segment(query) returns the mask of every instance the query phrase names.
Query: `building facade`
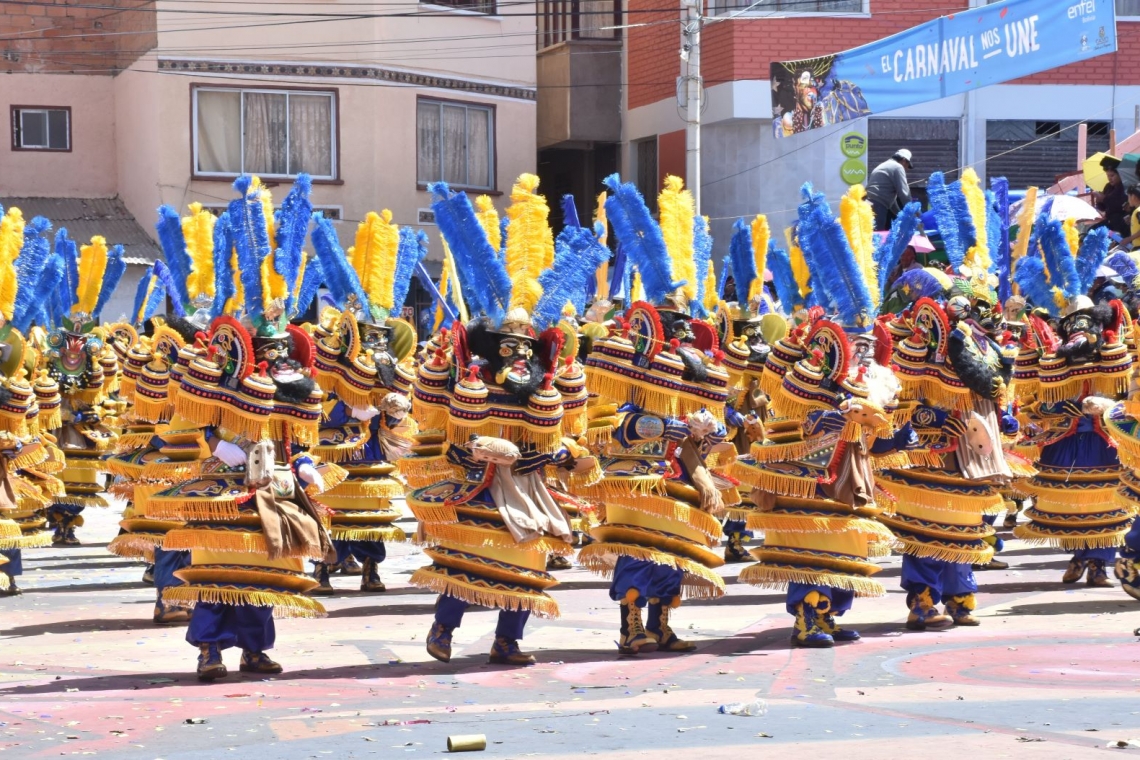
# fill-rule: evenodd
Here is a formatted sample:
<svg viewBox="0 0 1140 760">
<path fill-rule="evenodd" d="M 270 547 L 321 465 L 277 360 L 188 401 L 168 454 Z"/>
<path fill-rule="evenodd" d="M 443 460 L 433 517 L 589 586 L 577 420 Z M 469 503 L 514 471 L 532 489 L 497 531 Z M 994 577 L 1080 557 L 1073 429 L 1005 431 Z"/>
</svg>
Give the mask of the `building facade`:
<svg viewBox="0 0 1140 760">
<path fill-rule="evenodd" d="M 233 198 L 232 180 L 242 172 L 259 174 L 281 200 L 297 172 L 314 176 L 313 204 L 339 220 L 342 240 L 349 243 L 359 220 L 370 210 L 392 209 L 395 223 L 422 227 L 432 234 L 429 258 L 438 260 L 441 250 L 429 210 L 428 183 L 445 179 L 451 186 L 505 200 L 516 175 L 535 171 L 536 137 L 535 6 L 522 1 L 497 6 L 495 0 L 438 0 L 437 4 L 389 1 L 365 5 L 334 0 L 287 4 L 215 5 L 169 0 L 115 2 L 114 7 L 58 2 L 0 5 L 0 110 L 10 116 L 10 145 L 0 151 L 0 196 L 117 198 L 152 235 L 156 207 L 166 203 L 183 210 L 192 201 L 219 208 Z"/>
<path fill-rule="evenodd" d="M 705 0 L 701 45 L 704 90 L 701 151 L 701 211 L 711 219 L 718 250 L 725 250 L 735 218 L 765 212 L 781 229 L 794 221 L 801 183 L 808 181 L 835 200 L 849 187 L 840 172 L 847 158 L 841 140 L 852 132 L 866 139 L 865 165 L 870 168 L 904 146 L 916 155 L 914 175 L 925 176 L 938 169 L 951 174 L 970 164 L 983 176 L 1008 176 L 1013 187 L 1053 184 L 1055 176 L 1077 170 L 1077 122 L 1087 122 L 1087 152 L 1107 149 L 1112 128 L 1122 137 L 1136 130 L 1140 107 L 1140 43 L 1140 0 L 1117 0 L 1119 52 L 974 92 L 779 139 L 773 135 L 769 72 L 772 61 L 803 59 L 857 47 L 946 14 L 986 4 L 983 0 L 949 0 L 928 11 L 904 0 Z M 631 16 L 625 34 L 626 57 L 622 149 L 623 174 L 635 178 L 648 195 L 666 174 L 685 174 L 685 111 L 677 96 L 681 73 L 679 11 L 664 11 L 652 0 L 628 0 Z"/>
</svg>

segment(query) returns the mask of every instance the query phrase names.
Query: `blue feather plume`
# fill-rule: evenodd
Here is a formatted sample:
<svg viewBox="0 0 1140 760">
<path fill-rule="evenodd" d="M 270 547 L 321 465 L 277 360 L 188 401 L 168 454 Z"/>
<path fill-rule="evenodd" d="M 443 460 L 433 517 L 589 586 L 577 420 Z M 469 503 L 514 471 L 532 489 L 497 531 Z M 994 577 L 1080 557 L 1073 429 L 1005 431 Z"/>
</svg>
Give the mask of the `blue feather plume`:
<svg viewBox="0 0 1140 760">
<path fill-rule="evenodd" d="M 704 216 L 696 215 L 694 219 L 694 240 L 693 249 L 696 268 L 697 290 L 697 296 L 691 307 L 694 316 L 702 318 L 707 317 L 708 313 L 704 304 L 708 274 L 712 265 L 712 255 L 713 241 L 710 233 L 708 223 Z"/>
<path fill-rule="evenodd" d="M 841 323 L 845 327 L 859 326 L 869 328 L 869 321 L 875 314 L 874 300 L 856 260 L 841 224 L 833 214 L 824 196 L 813 192 L 811 185 L 806 183 L 802 191 L 805 201 L 799 208 L 799 245 L 812 260 L 812 271 L 819 273 L 820 282 L 838 311 Z"/>
<path fill-rule="evenodd" d="M 155 262 L 154 269 L 154 277 L 162 284 L 162 290 L 164 294 L 172 292 L 176 282 L 170 269 L 161 260 Z M 186 316 L 186 312 L 179 300 L 175 298 L 171 300 L 171 307 L 175 316 L 181 318 Z M 231 279 L 231 289 L 233 288 Z"/>
<path fill-rule="evenodd" d="M 1085 294 L 1090 291 L 1095 280 L 1097 271 L 1103 262 L 1109 248 L 1110 242 L 1108 235 L 1109 231 L 1107 227 L 1098 227 L 1087 233 L 1080 245 L 1076 257 L 1075 265 L 1078 278 L 1077 288 L 1080 294 Z"/>
<path fill-rule="evenodd" d="M 878 283 L 881 299 L 886 296 L 889 279 L 898 265 L 917 229 L 921 210 L 921 203 L 913 201 L 907 204 L 892 223 L 890 230 L 877 247 L 873 257 L 877 266 Z"/>
<path fill-rule="evenodd" d="M 252 178 L 244 174 L 232 184 L 241 196 L 229 203 L 230 222 L 233 228 L 233 240 L 237 255 L 238 268 L 243 290 L 245 312 L 249 319 L 255 321 L 263 316 L 263 295 L 261 269 L 263 263 L 270 254 L 271 246 L 259 190 L 251 191 Z"/>
<path fill-rule="evenodd" d="M 757 278 L 757 273 L 753 251 L 753 243 L 750 226 L 742 219 L 738 219 L 734 224 L 733 231 L 729 246 L 729 252 L 732 274 L 734 280 L 738 302 L 742 308 L 746 306 L 752 283 Z"/>
<path fill-rule="evenodd" d="M 563 225 L 569 227 L 581 227 L 576 208 L 574 196 L 571 194 L 562 195 L 561 204 L 563 215 Z"/>
<path fill-rule="evenodd" d="M 65 280 L 67 295 L 67 309 L 73 308 L 79 288 L 79 250 L 77 245 L 69 236 L 66 228 L 61 227 L 57 232 L 55 238 L 54 252 L 63 258 L 65 265 Z"/>
<path fill-rule="evenodd" d="M 116 245 L 109 251 L 103 278 L 92 317 L 97 320 L 101 315 L 103 310 L 126 271 L 127 265 L 124 259 L 124 250 L 122 245 Z"/>
<path fill-rule="evenodd" d="M 624 288 L 625 284 L 626 272 L 628 268 L 628 261 L 623 248 L 619 241 L 616 246 L 613 262 L 610 273 L 609 293 L 611 299 L 621 298 L 625 298 L 628 294 Z"/>
<path fill-rule="evenodd" d="M 558 322 L 567 302 L 573 302 L 581 312 L 587 282 L 594 276 L 598 267 L 609 258 L 609 250 L 596 239 L 591 230 L 577 226 L 566 226 L 560 233 L 555 241 L 555 259 L 553 265 L 541 274 L 538 281 L 544 292 L 536 304 L 532 316 L 535 327 L 542 330 Z"/>
<path fill-rule="evenodd" d="M 357 302 L 366 312 L 370 311 L 370 306 L 355 270 L 351 265 L 339 243 L 338 237 L 332 222 L 316 211 L 313 215 L 314 226 L 311 232 L 311 240 L 319 260 L 325 283 L 338 307 L 342 309 L 347 308 L 351 296 L 355 296 Z"/>
<path fill-rule="evenodd" d="M 176 209 L 168 205 L 163 205 L 158 210 L 157 232 L 167 265 L 170 269 L 176 286 L 173 295 L 186 306 L 191 305 L 187 285 L 192 267 L 182 230 L 181 219 Z"/>
<path fill-rule="evenodd" d="M 21 310 L 18 297 L 17 307 L 13 315 L 13 323 L 17 330 L 25 333 L 30 328 L 33 317 L 39 315 L 42 321 L 58 322 L 58 314 L 55 319 L 50 315 L 44 314 L 44 306 L 54 298 L 60 300 L 59 291 L 65 275 L 65 263 L 61 255 L 51 254 L 40 268 L 39 275 L 33 287 L 29 289 L 29 300 Z M 58 309 L 62 310 L 62 304 L 59 304 Z"/>
<path fill-rule="evenodd" d="M 432 209 L 435 213 L 437 224 L 450 249 L 455 262 L 456 274 L 464 285 L 462 292 L 466 300 L 470 294 L 476 299 L 467 301 L 472 317 L 479 313 L 489 316 L 496 325 L 500 323 L 509 308 L 512 288 L 510 276 L 503 261 L 490 244 L 466 193 L 452 193 L 445 183 L 433 183 L 429 189 L 433 197 Z"/>
<path fill-rule="evenodd" d="M 322 284 L 324 284 L 324 276 L 319 257 L 314 253 L 308 257 L 300 288 L 298 292 L 295 304 L 295 314 L 302 314 L 307 311 Z"/>
<path fill-rule="evenodd" d="M 13 320 L 19 322 L 28 321 L 45 301 L 35 293 L 44 269 L 52 254 L 51 247 L 45 235 L 51 228 L 50 222 L 43 217 L 37 216 L 25 225 L 23 242 L 15 264 L 17 279 L 17 289 L 13 311 Z"/>
<path fill-rule="evenodd" d="M 954 217 L 957 221 L 958 239 L 961 249 L 963 258 L 970 248 L 976 244 L 977 232 L 962 186 L 961 180 L 957 180 L 949 186 L 951 204 L 954 210 Z"/>
<path fill-rule="evenodd" d="M 308 174 L 302 173 L 297 176 L 293 186 L 275 215 L 276 249 L 274 256 L 274 270 L 285 280 L 287 297 L 286 302 L 286 312 L 291 315 L 295 313 L 294 294 L 300 270 L 303 249 L 307 236 L 312 213 L 312 204 L 310 200 L 311 178 Z"/>
<path fill-rule="evenodd" d="M 940 237 L 942 241 L 948 258 L 955 271 L 964 262 L 965 250 L 959 236 L 957 213 L 950 188 L 946 184 L 943 172 L 934 172 L 928 182 L 928 197 Z"/>
<path fill-rule="evenodd" d="M 994 200 L 991 206 L 998 223 L 998 230 L 996 240 L 990 230 L 991 259 L 995 262 L 999 281 L 998 296 L 1002 303 L 1012 295 L 1011 278 L 1011 247 L 1009 231 L 1010 225 L 1009 181 L 1003 177 L 991 179 L 991 189 Z"/>
<path fill-rule="evenodd" d="M 213 259 L 215 278 L 215 296 L 210 313 L 211 319 L 224 314 L 226 302 L 236 295 L 232 264 L 233 233 L 228 210 L 221 214 L 214 226 L 213 239 Z M 179 301 L 176 297 L 173 301 Z"/>
<path fill-rule="evenodd" d="M 131 324 L 137 327 L 141 325 L 143 320 L 140 315 L 152 281 L 154 266 L 149 265 L 138 283 L 130 314 L 130 320 Z"/>
<path fill-rule="evenodd" d="M 1069 249 L 1062 222 L 1046 220 L 1039 234 L 1039 240 L 1049 272 L 1051 284 L 1060 289 L 1068 300 L 1085 293 L 1080 286 L 1081 280 L 1078 274 L 1075 261 Z"/>
<path fill-rule="evenodd" d="M 653 219 L 640 193 L 632 183 L 621 183 L 619 176 L 615 173 L 605 179 L 604 183 L 611 192 L 605 203 L 607 218 L 618 239 L 626 250 L 627 255 L 640 274 L 642 286 L 649 301 L 654 304 L 661 304 L 665 297 L 686 283 L 682 281 L 674 281 L 671 260 L 659 226 Z"/>
<path fill-rule="evenodd" d="M 795 279 L 789 254 L 785 249 L 775 247 L 774 240 L 770 246 L 767 262 L 767 266 L 772 275 L 772 284 L 784 313 L 790 314 L 794 311 L 800 300 L 798 284 Z"/>
<path fill-rule="evenodd" d="M 1035 255 L 1028 255 L 1023 257 L 1017 262 L 1014 274 L 1014 280 L 1019 287 L 1021 293 L 1031 307 L 1039 307 L 1044 308 L 1053 316 L 1059 316 L 1059 309 L 1054 299 L 1051 285 L 1047 280 L 1046 267 L 1045 262 L 1039 257 Z"/>
<path fill-rule="evenodd" d="M 505 254 L 507 245 L 509 229 L 509 219 L 505 214 L 499 219 L 501 247 L 497 253 L 500 259 L 505 259 Z"/>
<path fill-rule="evenodd" d="M 428 238 L 425 232 L 404 226 L 399 228 L 399 239 L 394 276 L 393 295 L 394 312 L 398 313 L 405 303 L 417 265 L 426 258 Z"/>
</svg>

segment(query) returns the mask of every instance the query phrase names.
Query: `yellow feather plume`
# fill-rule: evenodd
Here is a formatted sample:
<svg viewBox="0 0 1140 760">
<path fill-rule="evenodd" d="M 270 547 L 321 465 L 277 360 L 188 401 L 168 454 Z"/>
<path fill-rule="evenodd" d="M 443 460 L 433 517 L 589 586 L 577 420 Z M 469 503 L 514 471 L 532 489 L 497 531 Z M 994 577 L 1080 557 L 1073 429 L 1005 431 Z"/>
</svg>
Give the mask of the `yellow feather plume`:
<svg viewBox="0 0 1140 760">
<path fill-rule="evenodd" d="M 292 296 L 295 301 L 299 295 L 303 282 L 305 272 L 307 267 L 309 255 L 308 252 L 303 250 L 301 254 L 301 260 Z"/>
<path fill-rule="evenodd" d="M 244 289 L 242 284 L 238 262 L 236 249 L 231 249 L 230 264 L 235 289 L 233 297 L 228 299 L 225 307 L 226 313 L 232 314 L 244 307 Z"/>
<path fill-rule="evenodd" d="M 977 174 L 972 168 L 968 168 L 962 173 L 961 184 L 962 190 L 970 216 L 975 228 L 975 245 L 967 251 L 965 263 L 977 272 L 987 272 L 992 264 L 988 246 L 986 199 Z"/>
<path fill-rule="evenodd" d="M 788 249 L 791 266 L 801 301 L 794 305 L 785 305 L 789 310 L 794 306 L 799 306 L 810 292 L 809 284 L 810 272 L 803 252 L 796 242 L 793 232 L 793 228 L 789 227 L 785 231 L 785 237 Z"/>
<path fill-rule="evenodd" d="M 751 225 L 751 229 L 753 245 L 753 254 L 757 275 L 756 279 L 752 282 L 748 296 L 748 302 L 764 293 L 764 277 L 766 269 L 766 262 L 771 233 L 768 221 L 765 215 L 757 215 Z M 716 301 L 714 288 L 714 307 Z M 713 269 L 710 265 L 710 274 Z M 706 296 L 708 291 L 706 286 Z"/>
<path fill-rule="evenodd" d="M 705 288 L 704 305 L 707 311 L 711 312 L 715 311 L 719 299 L 717 291 L 717 280 L 714 267 L 710 263 L 709 270 L 705 279 Z"/>
<path fill-rule="evenodd" d="M 446 241 L 441 234 L 441 240 L 444 257 L 444 264 L 443 271 L 449 281 L 455 281 L 455 267 L 454 258 Z M 456 305 L 459 315 L 460 321 L 465 323 L 470 319 L 466 304 L 462 296 L 462 291 L 457 282 L 452 291 L 452 300 Z"/>
<path fill-rule="evenodd" d="M 607 246 L 608 236 L 608 221 L 605 209 L 605 205 L 608 195 L 604 191 L 598 195 L 594 218 L 595 223 L 601 223 L 601 235 L 598 240 L 603 246 Z M 609 298 L 609 264 L 608 259 L 598 267 L 596 275 L 596 295 L 599 300 Z"/>
<path fill-rule="evenodd" d="M 189 205 L 190 215 L 182 219 L 181 224 L 188 255 L 191 261 L 191 272 L 187 282 L 188 293 L 192 301 L 199 296 L 203 295 L 210 299 L 214 298 L 215 292 L 213 254 L 213 233 L 217 217 L 203 209 L 200 203 L 194 202 Z"/>
<path fill-rule="evenodd" d="M 102 284 L 107 262 L 108 248 L 105 239 L 100 236 L 94 236 L 88 245 L 81 246 L 80 250 L 79 273 L 79 283 L 76 303 L 72 310 L 73 315 L 81 313 L 90 316 L 94 311 Z"/>
<path fill-rule="evenodd" d="M 545 199 L 534 192 L 538 188 L 539 178 L 531 174 L 522 174 L 512 188 L 511 197 L 512 202 L 507 211 L 509 221 L 505 255 L 505 263 L 512 282 L 510 310 L 523 309 L 529 315 L 543 293 L 538 281 L 538 277 L 553 261 L 553 235 L 548 223 L 549 208 Z"/>
<path fill-rule="evenodd" d="M 502 231 L 500 227 L 500 218 L 491 198 L 486 195 L 480 195 L 475 200 L 476 216 L 493 249 L 497 252 L 502 251 Z"/>
<path fill-rule="evenodd" d="M 645 301 L 645 295 L 639 272 L 635 271 L 634 272 L 631 278 L 630 293 L 629 297 L 631 302 L 640 301 Z"/>
<path fill-rule="evenodd" d="M 353 265 L 372 307 L 383 311 L 375 317 L 386 317 L 393 307 L 394 299 L 394 277 L 399 241 L 399 227 L 392 223 L 392 211 L 385 209 L 379 214 L 370 211 L 357 228 L 352 258 Z"/>
<path fill-rule="evenodd" d="M 870 205 L 866 200 L 866 192 L 862 185 L 857 184 L 850 187 L 847 194 L 843 196 L 840 202 L 840 220 L 860 271 L 876 304 L 878 303 L 877 269 L 874 260 L 874 214 Z"/>
<path fill-rule="evenodd" d="M 14 304 L 18 288 L 18 283 L 15 268 L 15 262 L 22 247 L 25 222 L 20 209 L 13 207 L 0 219 L 0 311 L 7 322 L 13 318 Z"/>
<path fill-rule="evenodd" d="M 1036 199 L 1039 189 L 1035 187 L 1029 187 L 1024 198 L 1022 207 L 1017 218 L 1017 224 L 1019 228 L 1018 236 L 1011 254 L 1011 265 L 1028 253 L 1028 248 L 1035 216 Z"/>
<path fill-rule="evenodd" d="M 691 192 L 683 188 L 683 180 L 673 175 L 666 175 L 664 190 L 658 195 L 660 227 L 672 264 L 673 279 L 686 281 L 681 291 L 691 300 L 697 295 L 696 268 L 693 253 L 693 225 L 695 206 Z"/>
<path fill-rule="evenodd" d="M 1075 256 L 1079 250 L 1080 240 L 1080 234 L 1076 227 L 1076 220 L 1072 218 L 1063 220 L 1063 229 L 1066 239 L 1067 244 L 1071 254 Z"/>
</svg>

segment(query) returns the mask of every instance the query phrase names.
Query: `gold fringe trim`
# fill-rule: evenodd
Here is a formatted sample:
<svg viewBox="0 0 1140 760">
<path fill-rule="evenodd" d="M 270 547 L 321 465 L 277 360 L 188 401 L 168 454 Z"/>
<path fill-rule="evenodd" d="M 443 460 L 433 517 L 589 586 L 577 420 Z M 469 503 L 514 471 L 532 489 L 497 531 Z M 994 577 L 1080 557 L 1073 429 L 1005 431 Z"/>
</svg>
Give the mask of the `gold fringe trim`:
<svg viewBox="0 0 1140 760">
<path fill-rule="evenodd" d="M 448 505 L 426 506 L 415 503 L 408 503 L 408 507 L 417 521 L 422 524 L 432 524 L 453 523 L 457 522 L 458 518 L 455 508 Z"/>
<path fill-rule="evenodd" d="M 503 530 L 489 529 L 474 529 L 460 524 L 440 524 L 436 523 L 423 526 L 430 545 L 436 541 L 454 543 L 474 548 L 487 547 L 501 547 L 535 551 L 562 556 L 569 556 L 573 554 L 574 548 L 566 542 L 559 539 L 545 536 L 522 543 L 516 542 L 504 526 Z"/>
<path fill-rule="evenodd" d="M 184 521 L 226 521 L 238 519 L 239 511 L 234 498 L 223 498 L 209 497 L 207 498 L 186 498 L 182 499 L 154 498 L 148 500 L 146 507 L 147 516 L 151 518 L 170 519 Z"/>
<path fill-rule="evenodd" d="M 114 448 L 114 452 L 118 454 L 126 453 L 138 450 L 148 446 L 151 439 L 155 436 L 155 432 L 147 432 L 143 433 L 122 433 L 118 439 Z"/>
<path fill-rule="evenodd" d="M 943 459 L 944 455 L 933 451 L 922 449 L 917 449 L 899 453 L 904 453 L 912 466 L 926 467 L 934 469 L 941 468 L 943 464 Z"/>
<path fill-rule="evenodd" d="M 203 550 L 242 553 L 263 556 L 268 555 L 268 548 L 263 534 L 241 530 L 210 530 L 187 528 L 173 530 L 166 534 L 162 547 L 171 551 L 188 550 Z M 318 544 L 305 547 L 295 547 L 282 553 L 281 557 L 307 559 L 321 559 L 323 555 Z"/>
<path fill-rule="evenodd" d="M 563 436 L 560 424 L 547 429 L 535 430 L 523 425 L 508 425 L 495 420 L 489 420 L 475 425 L 469 426 L 459 421 L 449 418 L 447 424 L 448 440 L 454 443 L 466 443 L 472 435 L 496 437 L 519 443 L 531 443 L 542 452 L 550 452 L 559 447 Z"/>
<path fill-rule="evenodd" d="M 612 440 L 613 426 L 608 426 L 591 427 L 587 430 L 585 436 L 588 443 L 591 447 L 597 447 L 608 446 Z"/>
<path fill-rule="evenodd" d="M 896 451 L 880 455 L 872 455 L 872 464 L 875 469 L 880 471 L 894 469 L 906 469 L 913 465 L 909 452 L 905 451 Z"/>
<path fill-rule="evenodd" d="M 302 595 L 265 590 L 220 588 L 205 587 L 186 584 L 168 587 L 163 592 L 162 602 L 179 606 L 191 607 L 198 602 L 217 604 L 237 605 L 246 604 L 263 607 L 272 607 L 274 618 L 318 618 L 325 617 L 327 613 L 324 607 L 315 599 Z"/>
<path fill-rule="evenodd" d="M 638 498 L 621 503 L 625 508 L 667 520 L 672 520 L 680 523 L 707 536 L 710 540 L 719 541 L 724 535 L 719 521 L 697 507 L 666 498 Z"/>
<path fill-rule="evenodd" d="M 944 561 L 957 564 L 986 564 L 993 558 L 994 550 L 993 546 L 987 544 L 984 549 L 976 550 L 933 545 L 927 544 L 921 541 L 896 538 L 894 545 L 896 551 L 913 556 Z"/>
<path fill-rule="evenodd" d="M 664 495 L 666 490 L 663 475 L 645 475 L 643 476 L 606 476 L 596 483 L 581 488 L 579 495 L 588 498 L 613 501 L 622 503 L 622 500 L 632 500 L 639 496 Z"/>
<path fill-rule="evenodd" d="M 413 417 L 421 430 L 446 430 L 450 416 L 448 407 L 444 405 L 427 403 L 417 398 L 413 403 Z"/>
<path fill-rule="evenodd" d="M 155 534 L 146 534 L 126 533 L 115 537 L 107 546 L 108 551 L 118 557 L 133 559 L 144 559 L 148 562 L 154 563 L 154 552 L 156 548 L 162 548 L 163 536 Z"/>
<path fill-rule="evenodd" d="M 48 547 L 52 545 L 52 531 L 39 531 L 32 533 L 28 533 L 23 536 L 20 541 L 19 548 L 23 549 L 40 548 Z"/>
<path fill-rule="evenodd" d="M 596 542 L 580 548 L 577 560 L 579 565 L 596 574 L 608 577 L 613 571 L 616 556 L 627 556 L 637 560 L 646 561 L 680 570 L 688 577 L 682 582 L 682 595 L 686 598 L 713 599 L 725 595 L 725 581 L 720 575 L 701 564 L 660 550 L 626 543 Z"/>
<path fill-rule="evenodd" d="M 57 406 L 50 411 L 44 412 L 42 408 L 37 420 L 38 426 L 41 430 L 49 431 L 58 429 L 62 427 L 62 414 L 60 406 Z"/>
<path fill-rule="evenodd" d="M 1021 524 L 1014 528 L 1013 533 L 1015 537 L 1034 545 L 1055 547 L 1068 551 L 1083 549 L 1116 548 L 1124 545 L 1124 537 L 1130 529 L 1130 525 L 1110 533 L 1067 537 L 1040 533 L 1030 524 Z"/>
<path fill-rule="evenodd" d="M 743 568 L 738 577 L 739 582 L 762 588 L 781 590 L 786 589 L 789 583 L 795 583 L 824 586 L 851 591 L 858 597 L 881 597 L 886 595 L 886 590 L 881 583 L 875 580 L 858 576 L 819 571 L 770 566 L 759 563 Z"/>
<path fill-rule="evenodd" d="M 403 484 L 390 478 L 385 479 L 365 480 L 348 479 L 331 489 L 326 489 L 325 493 L 329 495 L 360 498 L 387 500 L 403 497 L 405 492 Z"/>
<path fill-rule="evenodd" d="M 173 415 L 175 408 L 173 400 L 168 397 L 159 401 L 155 401 L 143 395 L 135 394 L 133 398 L 133 412 L 136 418 L 144 421 L 158 423 L 170 419 Z"/>
<path fill-rule="evenodd" d="M 566 481 L 569 487 L 576 492 L 593 486 L 602 481 L 604 474 L 599 461 L 595 460 L 593 467 L 584 472 L 572 472 L 566 476 Z"/>
<path fill-rule="evenodd" d="M 765 443 L 758 441 L 752 443 L 749 452 L 755 462 L 760 463 L 781 462 L 802 460 L 810 454 L 821 444 L 813 439 L 788 443 Z"/>
<path fill-rule="evenodd" d="M 736 479 L 749 486 L 767 492 L 782 496 L 807 499 L 814 497 L 817 493 L 818 479 L 812 476 L 802 477 L 770 472 L 738 462 L 732 471 L 732 476 Z"/>
<path fill-rule="evenodd" d="M 188 480 L 199 477 L 201 471 L 201 462 L 196 460 L 176 462 L 158 462 L 136 465 L 112 458 L 103 461 L 105 471 L 118 477 L 135 480 L 161 480 L 174 482 Z"/>
<path fill-rule="evenodd" d="M 49 454 L 46 448 L 37 445 L 32 447 L 30 451 L 24 452 L 8 459 L 7 463 L 9 470 L 16 469 L 25 469 L 35 467 L 43 463 L 48 460 Z"/>
<path fill-rule="evenodd" d="M 1127 368 L 1110 375 L 1096 374 L 1089 376 L 1082 375 L 1054 384 L 1041 379 L 1037 400 L 1049 403 L 1057 403 L 1080 397 L 1088 387 L 1088 395 L 1092 395 L 1116 398 L 1125 395 L 1129 389 L 1131 372 Z"/>
<path fill-rule="evenodd" d="M 748 527 L 755 530 L 800 533 L 835 533 L 854 532 L 872 539 L 889 540 L 894 536 L 886 526 L 874 520 L 849 517 L 799 516 L 768 512 L 757 512 L 749 516 Z"/>
<path fill-rule="evenodd" d="M 456 579 L 434 573 L 429 567 L 416 570 L 409 579 L 409 585 L 427 589 L 434 593 L 448 595 L 467 603 L 495 609 L 515 611 L 523 610 L 544 618 L 559 618 L 560 611 L 556 601 L 552 598 L 537 591 L 532 594 L 527 594 L 506 590 L 496 590 L 475 588 Z"/>
<path fill-rule="evenodd" d="M 338 526 L 334 524 L 331 530 L 332 539 L 342 541 L 380 541 L 388 543 L 406 542 L 408 538 L 404 530 L 396 526 L 388 526 L 383 528 Z"/>
<path fill-rule="evenodd" d="M 918 486 L 885 480 L 878 485 L 893 496 L 899 503 L 907 503 L 922 507 L 960 512 L 977 512 L 990 515 L 995 510 L 999 512 L 1004 509 L 1004 502 L 1000 494 L 996 492 L 986 496 L 970 496 L 928 489 Z"/>
</svg>

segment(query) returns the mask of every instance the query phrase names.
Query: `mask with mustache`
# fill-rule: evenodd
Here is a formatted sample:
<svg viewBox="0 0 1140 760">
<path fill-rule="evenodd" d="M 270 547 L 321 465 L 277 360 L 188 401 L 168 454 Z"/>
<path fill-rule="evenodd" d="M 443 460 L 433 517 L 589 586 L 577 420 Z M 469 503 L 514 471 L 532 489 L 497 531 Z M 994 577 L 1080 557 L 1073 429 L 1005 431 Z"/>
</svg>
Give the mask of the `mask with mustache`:
<svg viewBox="0 0 1140 760">
<path fill-rule="evenodd" d="M 297 361 L 287 359 L 280 359 L 268 369 L 275 386 L 274 398 L 285 403 L 302 403 L 307 401 L 315 388 L 315 381 L 301 372 L 302 367 Z"/>
</svg>

